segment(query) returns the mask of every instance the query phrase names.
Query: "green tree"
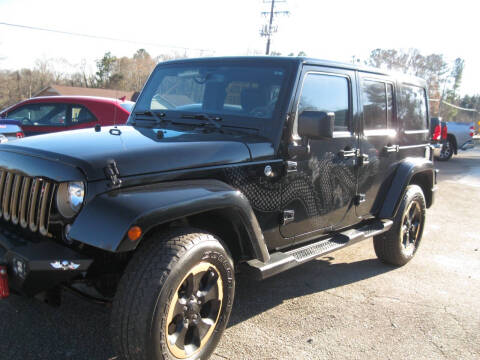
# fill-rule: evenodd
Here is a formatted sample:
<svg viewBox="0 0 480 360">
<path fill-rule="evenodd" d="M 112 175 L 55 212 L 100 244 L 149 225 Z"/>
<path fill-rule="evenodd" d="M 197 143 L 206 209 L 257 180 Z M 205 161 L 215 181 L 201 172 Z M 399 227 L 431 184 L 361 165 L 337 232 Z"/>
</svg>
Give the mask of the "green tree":
<svg viewBox="0 0 480 360">
<path fill-rule="evenodd" d="M 453 68 L 450 75 L 452 86 L 451 88 L 446 90 L 441 99 L 445 98 L 448 103 L 453 104 L 458 104 L 460 100 L 457 94 L 461 84 L 463 74 L 464 64 L 464 60 L 460 58 L 456 58 L 454 63 Z M 441 103 L 439 111 L 442 117 L 449 120 L 455 118 L 458 114 L 458 109 L 450 106 L 444 106 L 443 107 Z"/>
<path fill-rule="evenodd" d="M 116 56 L 112 56 L 111 52 L 106 52 L 102 58 L 96 61 L 97 70 L 96 75 L 96 83 L 97 87 L 108 87 L 110 83 L 110 77 L 112 76 L 117 60 Z"/>
<path fill-rule="evenodd" d="M 407 51 L 392 49 L 376 49 L 371 52 L 366 64 L 379 68 L 384 68 L 420 77 L 426 80 L 430 91 L 430 97 L 435 98 L 439 98 L 445 84 L 448 78 L 448 64 L 444 59 L 442 54 L 432 54 L 425 56 L 420 53 L 418 49 L 411 49 Z"/>
<path fill-rule="evenodd" d="M 369 59 L 365 62 L 371 66 L 398 71 L 408 74 L 417 76 L 426 80 L 428 86 L 430 99 L 437 100 L 430 103 L 430 112 L 432 116 L 443 116 L 449 119 L 456 115 L 453 108 L 450 112 L 445 113 L 444 107 L 441 106 L 443 99 L 454 103 L 458 102 L 457 93 L 460 86 L 463 72 L 464 61 L 458 57 L 454 62 L 452 71 L 442 54 L 438 54 L 422 55 L 418 49 L 411 49 L 407 51 L 392 49 L 376 49 L 371 52 Z"/>
</svg>

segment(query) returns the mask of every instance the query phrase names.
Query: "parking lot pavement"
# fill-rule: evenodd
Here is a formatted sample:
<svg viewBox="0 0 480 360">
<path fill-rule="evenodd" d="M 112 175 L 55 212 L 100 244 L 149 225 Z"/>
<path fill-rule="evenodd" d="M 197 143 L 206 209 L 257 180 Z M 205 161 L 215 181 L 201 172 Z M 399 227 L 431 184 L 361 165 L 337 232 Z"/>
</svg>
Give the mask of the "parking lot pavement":
<svg viewBox="0 0 480 360">
<path fill-rule="evenodd" d="M 421 247 L 413 261 L 401 268 L 388 267 L 376 260 L 371 241 L 366 241 L 327 256 L 262 282 L 251 281 L 239 275 L 236 300 L 229 326 L 212 359 L 476 359 L 480 358 L 480 221 L 480 150 L 473 150 L 461 154 L 445 163 L 437 163 L 440 173 L 439 189 L 434 207 L 427 212 L 427 223 Z M 67 295 L 61 308 L 54 309 L 36 301 L 13 296 L 7 300 L 0 302 L 0 358 L 5 359 L 74 359 L 103 360 L 115 357 L 110 344 L 108 329 L 108 310 Z"/>
</svg>

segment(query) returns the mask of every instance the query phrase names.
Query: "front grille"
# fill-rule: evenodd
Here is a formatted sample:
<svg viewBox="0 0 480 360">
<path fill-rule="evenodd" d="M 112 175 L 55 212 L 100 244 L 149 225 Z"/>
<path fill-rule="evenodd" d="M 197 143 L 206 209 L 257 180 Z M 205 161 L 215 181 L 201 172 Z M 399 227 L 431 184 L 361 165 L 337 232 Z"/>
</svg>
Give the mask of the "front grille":
<svg viewBox="0 0 480 360">
<path fill-rule="evenodd" d="M 38 232 L 44 236 L 48 235 L 49 221 L 50 211 L 56 186 L 54 183 L 38 177 L 34 178 L 0 168 L 0 218 L 15 225 L 20 225 L 23 229 L 28 229 L 33 232 Z"/>
</svg>

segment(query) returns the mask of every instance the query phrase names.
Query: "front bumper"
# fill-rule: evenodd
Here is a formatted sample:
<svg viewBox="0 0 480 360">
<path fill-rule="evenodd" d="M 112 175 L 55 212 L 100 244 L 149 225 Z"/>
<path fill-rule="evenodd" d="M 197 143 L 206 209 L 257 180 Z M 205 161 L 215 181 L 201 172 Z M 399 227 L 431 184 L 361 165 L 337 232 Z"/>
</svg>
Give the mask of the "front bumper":
<svg viewBox="0 0 480 360">
<path fill-rule="evenodd" d="M 464 150 L 468 150 L 471 149 L 475 147 L 475 143 L 474 143 L 473 139 L 472 139 L 468 141 L 460 147 L 460 149 L 466 151 Z"/>
<path fill-rule="evenodd" d="M 0 222 L 0 264 L 5 265 L 7 269 L 9 288 L 15 292 L 29 296 L 33 296 L 43 291 L 51 289 L 58 285 L 71 281 L 75 278 L 80 277 L 88 270 L 93 260 L 67 247 L 48 239 L 30 239 L 26 236 L 22 235 L 11 229 L 5 224 Z"/>
</svg>

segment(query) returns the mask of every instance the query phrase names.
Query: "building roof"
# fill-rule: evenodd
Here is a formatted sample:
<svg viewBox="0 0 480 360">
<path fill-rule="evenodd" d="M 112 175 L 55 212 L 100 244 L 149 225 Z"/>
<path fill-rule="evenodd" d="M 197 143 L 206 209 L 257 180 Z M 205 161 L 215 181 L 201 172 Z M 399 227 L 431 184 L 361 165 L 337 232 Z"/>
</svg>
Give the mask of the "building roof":
<svg viewBox="0 0 480 360">
<path fill-rule="evenodd" d="M 125 97 L 126 100 L 131 100 L 135 92 L 131 91 L 116 90 L 112 89 L 91 88 L 79 87 L 75 87 L 59 85 L 50 85 L 33 95 L 33 97 L 62 95 L 63 96 L 90 96 L 111 98 L 115 98 L 119 99 Z"/>
</svg>

